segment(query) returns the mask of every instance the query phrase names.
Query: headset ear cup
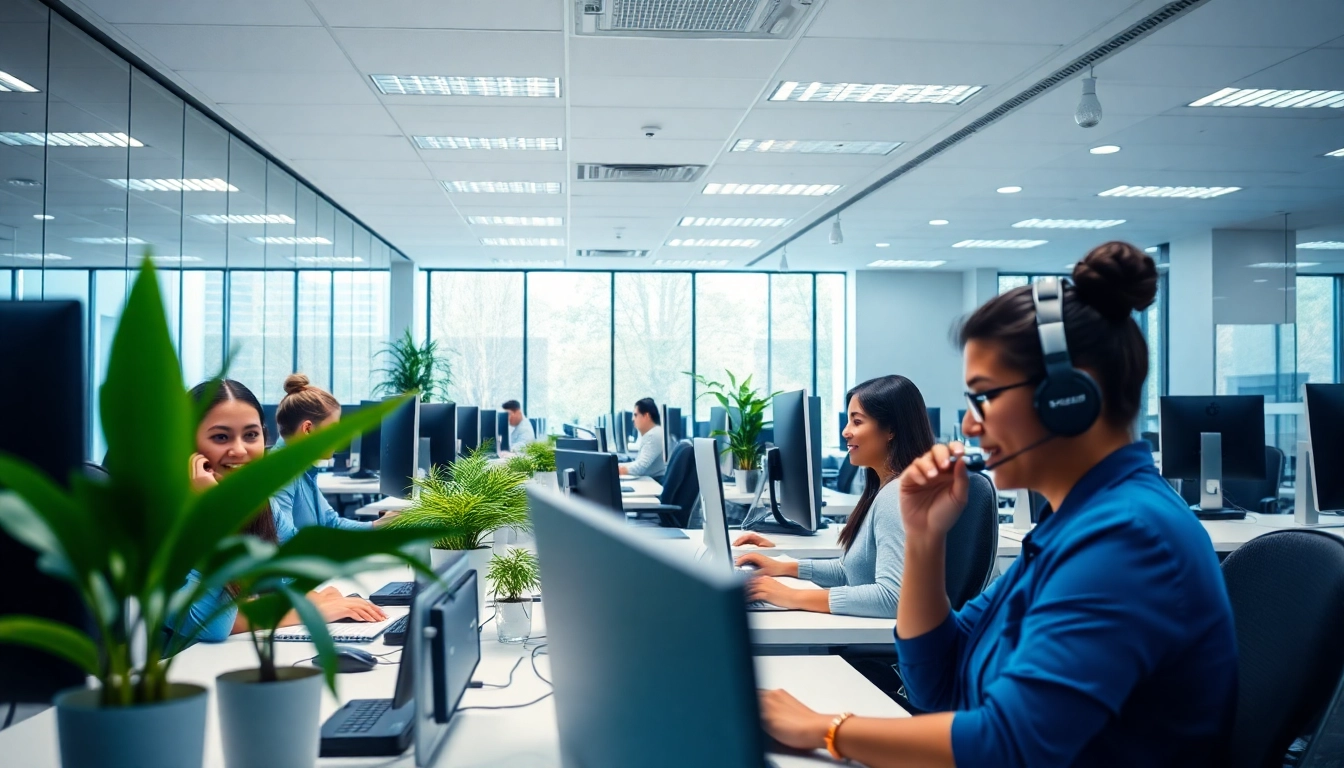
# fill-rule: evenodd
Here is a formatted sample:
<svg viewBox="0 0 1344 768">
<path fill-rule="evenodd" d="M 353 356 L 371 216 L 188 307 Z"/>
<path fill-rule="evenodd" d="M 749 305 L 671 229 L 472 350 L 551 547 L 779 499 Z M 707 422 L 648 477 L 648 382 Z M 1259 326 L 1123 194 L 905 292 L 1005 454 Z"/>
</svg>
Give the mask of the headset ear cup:
<svg viewBox="0 0 1344 768">
<path fill-rule="evenodd" d="M 1066 372 L 1046 378 L 1035 390 L 1034 405 L 1038 417 L 1047 430 L 1058 436 L 1069 437 L 1080 435 L 1090 429 L 1101 414 L 1101 396 L 1098 386 L 1090 375 L 1078 369 L 1071 369 Z"/>
</svg>

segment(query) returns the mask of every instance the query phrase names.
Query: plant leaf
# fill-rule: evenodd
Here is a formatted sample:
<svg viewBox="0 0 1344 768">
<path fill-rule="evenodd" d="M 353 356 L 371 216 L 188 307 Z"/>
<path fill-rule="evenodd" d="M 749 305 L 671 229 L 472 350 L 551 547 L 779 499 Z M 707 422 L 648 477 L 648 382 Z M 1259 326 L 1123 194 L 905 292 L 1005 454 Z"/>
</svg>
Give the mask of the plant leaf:
<svg viewBox="0 0 1344 768">
<path fill-rule="evenodd" d="M 338 695 L 335 684 L 337 660 L 335 644 L 327 628 L 326 622 L 317 608 L 302 594 L 288 587 L 282 587 L 280 591 L 286 596 L 304 625 L 308 630 L 316 647 L 319 663 L 323 670 L 326 683 L 333 695 Z"/>
<path fill-rule="evenodd" d="M 100 654 L 97 646 L 88 635 L 68 625 L 43 618 L 25 615 L 0 616 L 0 642 L 27 646 L 62 658 L 74 664 L 88 674 L 96 676 L 100 674 Z"/>
</svg>

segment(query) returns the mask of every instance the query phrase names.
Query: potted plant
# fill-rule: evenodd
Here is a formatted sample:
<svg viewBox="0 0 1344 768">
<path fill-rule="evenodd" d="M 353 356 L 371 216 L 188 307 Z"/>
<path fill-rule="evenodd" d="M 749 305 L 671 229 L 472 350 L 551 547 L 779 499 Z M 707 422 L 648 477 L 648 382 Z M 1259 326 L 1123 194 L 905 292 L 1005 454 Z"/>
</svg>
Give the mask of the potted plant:
<svg viewBox="0 0 1344 768">
<path fill-rule="evenodd" d="M 434 467 L 427 476 L 414 480 L 416 492 L 410 506 L 384 525 L 389 529 L 430 527 L 436 530 L 430 553 L 430 564 L 436 568 L 446 559 L 444 551 L 464 551 L 470 565 L 478 571 L 478 605 L 485 605 L 487 592 L 484 578 L 491 553 L 485 539 L 498 529 L 511 528 L 530 531 L 531 527 L 524 484 L 527 476 L 502 465 L 492 465 L 484 454 L 478 451 L 459 458 L 446 468 Z"/>
<path fill-rule="evenodd" d="M 108 450 L 106 481 L 72 473 L 68 491 L 21 459 L 0 455 L 0 519 L 4 531 L 39 553 L 39 568 L 70 583 L 89 610 L 90 631 L 32 616 L 0 616 L 0 641 L 28 645 L 68 660 L 97 680 L 97 687 L 63 692 L 56 700 L 58 739 L 64 768 L 133 764 L 139 768 L 189 768 L 202 764 L 207 692 L 199 686 L 169 682 L 174 642 L 163 629 L 182 604 L 179 592 L 194 569 L 205 582 L 226 583 L 245 571 L 238 559 L 248 548 L 233 537 L 273 494 L 323 456 L 377 422 L 398 403 L 381 404 L 240 468 L 203 494 L 192 489 L 186 470 L 200 413 L 184 389 L 152 263 L 146 257 L 129 296 L 112 343 L 107 375 L 100 391 L 100 409 Z"/>
<path fill-rule="evenodd" d="M 377 354 L 389 357 L 388 366 L 380 370 L 384 378 L 374 389 L 375 394 L 393 395 L 418 392 L 422 402 L 447 401 L 447 395 L 451 380 L 451 366 L 447 359 L 439 355 L 437 341 L 429 340 L 418 346 L 408 329 L 401 338 L 384 346 Z"/>
<path fill-rule="evenodd" d="M 500 642 L 513 644 L 524 643 L 531 637 L 532 591 L 540 585 L 539 563 L 535 554 L 524 548 L 511 548 L 507 553 L 494 555 L 490 560 L 486 579 L 492 584 L 495 597 L 497 635 Z"/>
<path fill-rule="evenodd" d="M 531 475 L 535 483 L 551 489 L 559 488 L 556 477 L 555 444 L 553 439 L 534 441 L 525 445 L 519 457 L 527 459 L 531 468 Z"/>
<path fill-rule="evenodd" d="M 751 387 L 752 375 L 739 382 L 731 371 L 725 371 L 729 384 L 708 380 L 704 376 L 687 372 L 705 391 L 698 396 L 713 396 L 728 413 L 728 430 L 714 430 L 710 436 L 727 436 L 728 443 L 724 451 L 733 455 L 734 479 L 739 492 L 755 493 L 761 478 L 760 463 L 766 449 L 760 439 L 761 431 L 771 423 L 765 420 L 764 414 L 777 392 L 764 396 Z"/>
</svg>

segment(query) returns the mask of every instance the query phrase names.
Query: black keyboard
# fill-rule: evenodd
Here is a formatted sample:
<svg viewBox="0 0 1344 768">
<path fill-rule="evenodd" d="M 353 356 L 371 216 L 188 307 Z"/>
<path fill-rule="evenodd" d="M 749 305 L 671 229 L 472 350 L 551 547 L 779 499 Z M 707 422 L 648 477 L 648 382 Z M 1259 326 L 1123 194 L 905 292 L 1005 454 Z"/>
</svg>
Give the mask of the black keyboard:
<svg viewBox="0 0 1344 768">
<path fill-rule="evenodd" d="M 391 709 L 392 699 L 377 699 L 375 700 L 360 700 L 351 703 L 352 712 L 347 718 L 335 731 L 339 734 L 351 734 L 364 733 L 370 731 L 384 714 Z"/>
<path fill-rule="evenodd" d="M 409 606 L 414 598 L 415 584 L 414 580 L 405 582 L 390 582 L 371 594 L 369 598 L 372 603 L 381 606 Z"/>
<path fill-rule="evenodd" d="M 384 645 L 393 646 L 403 646 L 405 643 L 405 638 L 408 626 L 408 621 L 409 615 L 398 618 L 385 629 L 383 636 Z"/>
<path fill-rule="evenodd" d="M 387 591 L 386 594 L 398 596 L 407 595 L 411 595 L 413 592 L 414 582 L 402 582 L 397 584 L 394 588 Z"/>
</svg>

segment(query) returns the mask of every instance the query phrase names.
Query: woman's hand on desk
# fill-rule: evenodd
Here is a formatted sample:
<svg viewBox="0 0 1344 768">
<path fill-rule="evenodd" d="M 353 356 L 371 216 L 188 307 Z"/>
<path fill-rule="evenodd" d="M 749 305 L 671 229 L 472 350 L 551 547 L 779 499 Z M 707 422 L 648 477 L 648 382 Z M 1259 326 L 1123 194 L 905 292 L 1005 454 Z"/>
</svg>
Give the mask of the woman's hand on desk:
<svg viewBox="0 0 1344 768">
<path fill-rule="evenodd" d="M 744 553 L 735 559 L 735 566 L 753 566 L 755 570 L 752 576 L 781 576 L 798 577 L 798 565 L 796 561 L 783 561 L 774 559 L 760 553 Z"/>
<path fill-rule="evenodd" d="M 801 594 L 804 590 L 795 589 L 784 585 L 771 576 L 765 575 L 753 575 L 746 586 L 746 596 L 749 601 L 761 600 L 781 608 L 810 610 L 812 609 L 802 605 Z M 820 595 L 826 595 L 825 590 L 805 590 Z"/>
<path fill-rule="evenodd" d="M 744 546 L 751 545 L 768 548 L 772 548 L 776 545 L 768 539 L 755 532 L 749 532 L 744 534 L 734 541 L 732 546 Z"/>
<path fill-rule="evenodd" d="M 759 698 L 762 724 L 767 733 L 782 744 L 797 749 L 811 750 L 824 748 L 826 735 L 834 717 L 814 712 L 785 690 L 759 690 Z"/>
<path fill-rule="evenodd" d="M 321 591 L 310 594 L 310 600 L 314 603 L 328 623 L 345 619 L 351 619 L 362 622 L 376 622 L 385 620 L 387 616 L 383 610 L 362 597 L 347 597 L 331 586 Z"/>
</svg>

